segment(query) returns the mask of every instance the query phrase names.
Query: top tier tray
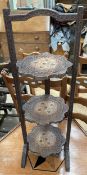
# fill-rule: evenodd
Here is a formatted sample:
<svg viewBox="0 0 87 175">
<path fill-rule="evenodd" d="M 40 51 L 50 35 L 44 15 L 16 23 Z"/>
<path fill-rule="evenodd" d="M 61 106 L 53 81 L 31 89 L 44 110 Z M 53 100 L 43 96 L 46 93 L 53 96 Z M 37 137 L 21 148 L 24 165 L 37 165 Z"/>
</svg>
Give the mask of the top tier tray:
<svg viewBox="0 0 87 175">
<path fill-rule="evenodd" d="M 66 60 L 66 58 L 64 56 L 56 55 L 51 54 L 47 52 L 43 53 L 41 53 L 37 55 L 32 55 L 27 57 L 22 60 L 17 62 L 17 64 L 18 70 L 20 75 L 30 76 L 34 78 L 35 79 L 40 80 L 44 80 L 55 77 L 59 77 L 60 78 L 64 76 L 68 68 L 72 66 L 72 63 Z"/>
</svg>

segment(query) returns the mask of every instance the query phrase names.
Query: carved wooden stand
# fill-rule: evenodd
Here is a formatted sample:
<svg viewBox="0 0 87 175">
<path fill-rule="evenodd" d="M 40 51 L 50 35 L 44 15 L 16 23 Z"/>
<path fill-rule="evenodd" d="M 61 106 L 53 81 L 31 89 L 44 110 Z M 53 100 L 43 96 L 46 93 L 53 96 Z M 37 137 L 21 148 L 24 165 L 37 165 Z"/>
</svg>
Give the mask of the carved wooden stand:
<svg viewBox="0 0 87 175">
<path fill-rule="evenodd" d="M 29 150 L 45 158 L 51 154 L 55 154 L 60 152 L 63 145 L 64 145 L 65 161 L 66 172 L 70 170 L 69 149 L 69 144 L 71 127 L 72 117 L 73 105 L 75 86 L 76 79 L 77 69 L 78 64 L 79 48 L 81 29 L 81 23 L 83 15 L 83 7 L 78 7 L 78 9 L 77 13 L 69 14 L 58 13 L 57 11 L 52 10 L 48 9 L 44 9 L 34 10 L 25 14 L 11 14 L 9 10 L 4 9 L 4 17 L 7 36 L 10 58 L 11 62 L 10 63 L 12 70 L 12 74 L 14 78 L 15 87 L 17 100 L 18 102 L 18 108 L 20 116 L 21 125 L 24 142 L 22 157 L 22 162 L 20 166 L 25 167 L 28 154 Z M 32 55 L 34 56 L 27 57 L 23 60 L 21 62 L 17 62 L 16 57 L 12 27 L 12 21 L 22 21 L 30 19 L 30 18 L 35 16 L 39 16 L 41 15 L 46 16 L 50 16 L 61 22 L 64 21 L 76 21 L 75 41 L 74 54 L 74 60 L 72 73 L 71 90 L 69 106 L 69 111 L 67 106 L 62 98 L 56 98 L 52 96 L 50 96 L 50 78 L 55 77 L 59 77 L 63 76 L 66 72 L 67 68 L 71 66 L 71 63 L 68 61 L 63 57 L 57 56 L 47 53 L 43 53 L 37 56 Z M 34 79 L 41 80 L 45 80 L 45 95 L 37 97 L 34 97 L 23 106 L 22 105 L 20 90 L 20 83 L 18 78 L 19 74 L 28 76 L 32 76 Z M 64 119 L 64 114 L 68 109 L 68 113 L 67 118 L 68 116 L 67 128 L 66 141 L 64 138 L 61 134 L 60 130 L 50 125 L 52 122 L 56 123 Z M 25 121 L 25 117 L 31 122 L 35 122 L 39 125 L 34 128 L 28 136 L 27 135 Z"/>
</svg>

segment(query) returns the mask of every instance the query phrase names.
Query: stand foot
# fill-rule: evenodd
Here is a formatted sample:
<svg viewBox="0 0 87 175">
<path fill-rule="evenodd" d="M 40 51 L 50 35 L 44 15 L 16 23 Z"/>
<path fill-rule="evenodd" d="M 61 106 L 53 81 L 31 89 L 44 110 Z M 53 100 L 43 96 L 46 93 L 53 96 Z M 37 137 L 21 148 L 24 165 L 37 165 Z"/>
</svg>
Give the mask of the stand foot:
<svg viewBox="0 0 87 175">
<path fill-rule="evenodd" d="M 23 168 L 25 168 L 26 164 L 26 162 L 28 154 L 28 144 L 24 144 L 23 149 L 22 155 L 21 166 Z"/>
<path fill-rule="evenodd" d="M 70 160 L 69 147 L 67 150 L 66 146 L 64 150 L 65 158 L 65 168 L 67 172 L 70 172 Z"/>
</svg>

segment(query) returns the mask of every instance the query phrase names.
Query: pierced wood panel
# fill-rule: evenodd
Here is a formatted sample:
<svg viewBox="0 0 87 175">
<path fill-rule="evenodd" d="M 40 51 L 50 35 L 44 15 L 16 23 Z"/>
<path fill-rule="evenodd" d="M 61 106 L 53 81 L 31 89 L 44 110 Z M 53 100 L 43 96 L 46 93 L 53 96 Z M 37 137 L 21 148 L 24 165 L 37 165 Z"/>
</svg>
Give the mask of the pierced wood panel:
<svg viewBox="0 0 87 175">
<path fill-rule="evenodd" d="M 50 125 L 45 125 L 47 126 L 37 126 L 33 128 L 31 132 L 28 136 L 29 147 L 30 151 L 31 151 L 38 154 L 43 157 L 46 157 L 52 154 L 55 154 L 60 152 L 62 147 L 63 146 L 65 142 L 65 138 L 61 135 L 61 133 L 59 129 L 54 127 Z"/>
<path fill-rule="evenodd" d="M 55 123 L 60 121 L 63 120 L 64 116 L 64 113 L 68 111 L 68 106 L 65 104 L 63 99 L 59 97 L 54 97 L 50 95 L 45 95 L 41 96 L 36 96 L 31 98 L 27 103 L 23 105 L 23 109 L 25 112 L 25 118 L 31 122 L 35 122 L 35 123 L 43 125 L 53 123 L 51 122 Z"/>
<path fill-rule="evenodd" d="M 72 66 L 72 63 L 67 60 L 66 59 L 64 56 L 56 55 L 51 54 L 47 52 L 43 52 L 45 53 L 40 53 L 39 55 L 35 55 L 29 56 L 22 60 L 23 61 L 18 61 L 17 64 L 18 69 L 20 74 L 23 75 L 30 76 L 36 79 L 42 80 L 54 77 L 58 77 L 60 78 L 64 76 L 68 68 Z"/>
</svg>

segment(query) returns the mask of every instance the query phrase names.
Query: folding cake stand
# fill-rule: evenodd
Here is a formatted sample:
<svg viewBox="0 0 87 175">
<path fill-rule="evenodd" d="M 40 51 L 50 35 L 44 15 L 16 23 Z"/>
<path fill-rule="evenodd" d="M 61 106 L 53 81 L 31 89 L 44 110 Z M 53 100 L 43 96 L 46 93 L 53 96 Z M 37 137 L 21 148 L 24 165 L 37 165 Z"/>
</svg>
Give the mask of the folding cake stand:
<svg viewBox="0 0 87 175">
<path fill-rule="evenodd" d="M 61 151 L 63 145 L 64 145 L 65 161 L 65 166 L 67 171 L 71 170 L 70 169 L 69 150 L 69 144 L 71 127 L 72 117 L 73 106 L 75 86 L 77 70 L 79 50 L 80 37 L 81 31 L 81 23 L 83 15 L 83 7 L 78 7 L 77 13 L 69 14 L 58 13 L 57 11 L 52 10 L 48 9 L 44 9 L 34 10 L 25 14 L 11 14 L 9 10 L 4 9 L 4 14 L 5 26 L 7 35 L 8 45 L 10 56 L 11 61 L 9 65 L 11 68 L 14 79 L 16 94 L 17 99 L 18 103 L 18 108 L 20 119 L 22 131 L 24 142 L 22 157 L 22 167 L 25 167 L 28 154 L 28 150 L 36 154 L 41 157 L 45 158 L 50 155 L 55 154 L 59 154 Z M 12 28 L 12 21 L 23 21 L 35 16 L 41 16 L 41 15 L 54 17 L 58 21 L 62 22 L 63 21 L 76 21 L 75 39 L 74 56 L 73 69 L 72 73 L 71 90 L 69 106 L 69 111 L 67 106 L 64 101 L 61 97 L 55 97 L 50 95 L 50 78 L 55 77 L 62 78 L 66 72 L 68 67 L 72 66 L 72 63 L 66 60 L 65 56 L 59 56 L 53 55 L 49 53 L 40 53 L 39 55 L 35 55 L 29 56 L 24 59 L 20 61 L 16 61 L 16 56 Z M 19 75 L 24 76 L 28 76 L 33 78 L 38 81 L 39 80 L 44 80 L 45 84 L 45 95 L 32 97 L 30 100 L 23 105 L 21 100 L 20 83 L 18 79 Z M 68 111 L 68 116 L 66 140 L 62 135 L 60 129 L 52 126 L 51 123 L 58 123 L 64 119 L 64 114 Z M 25 120 L 25 118 L 30 122 L 34 122 L 38 124 L 32 129 L 31 133 L 27 135 Z"/>
<path fill-rule="evenodd" d="M 64 119 L 64 113 L 68 111 L 68 107 L 64 102 L 64 101 L 61 97 L 57 98 L 53 96 L 52 96 L 46 91 L 50 90 L 50 86 L 48 87 L 44 86 L 48 89 L 45 91 L 45 95 L 32 97 L 28 102 L 23 105 L 23 109 L 25 114 L 25 117 L 28 121 L 37 123 L 38 124 L 32 131 L 28 136 L 29 146 L 30 151 L 35 152 L 33 153 L 38 153 L 40 156 L 45 157 L 49 156 L 51 154 L 55 154 L 60 152 L 63 145 L 64 145 L 65 141 L 65 140 L 61 134 L 60 130 L 50 125 L 52 123 L 57 123 Z M 22 60 L 17 62 L 17 66 L 20 73 L 22 77 L 23 75 L 32 77 L 36 80 L 50 80 L 50 78 L 57 76 L 57 77 L 61 77 L 62 73 L 64 75 L 68 67 L 69 67 L 73 64 L 68 61 L 67 61 L 65 57 L 57 56 L 53 55 L 49 53 L 42 53 L 38 55 L 29 56 Z M 47 86 L 51 85 L 46 82 Z"/>
</svg>

